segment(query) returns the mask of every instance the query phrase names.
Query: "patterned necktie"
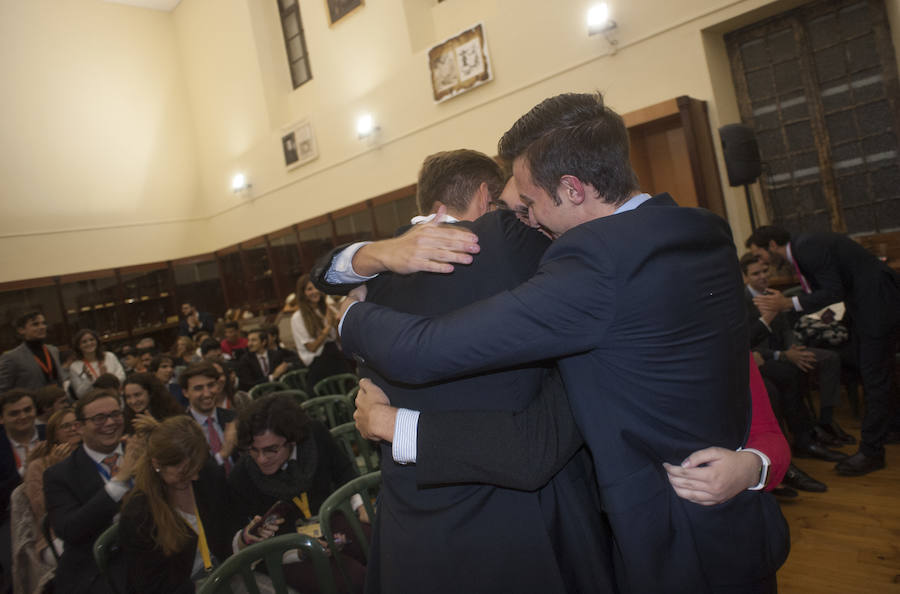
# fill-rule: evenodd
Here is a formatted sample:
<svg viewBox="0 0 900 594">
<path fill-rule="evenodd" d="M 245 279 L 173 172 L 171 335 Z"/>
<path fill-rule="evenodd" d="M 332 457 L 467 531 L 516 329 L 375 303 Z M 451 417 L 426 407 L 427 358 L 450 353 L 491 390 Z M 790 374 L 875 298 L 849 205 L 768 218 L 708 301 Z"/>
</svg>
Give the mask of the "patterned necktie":
<svg viewBox="0 0 900 594">
<path fill-rule="evenodd" d="M 110 477 L 114 477 L 118 472 L 118 463 L 119 453 L 115 453 L 108 456 L 104 457 L 102 461 L 109 471 Z"/>
<path fill-rule="evenodd" d="M 218 433 L 218 432 L 213 424 L 214 422 L 212 417 L 208 417 L 206 423 L 210 448 L 213 454 L 219 453 L 223 445 Z M 230 472 L 231 464 L 228 459 L 224 459 L 224 465 L 226 473 Z"/>
</svg>

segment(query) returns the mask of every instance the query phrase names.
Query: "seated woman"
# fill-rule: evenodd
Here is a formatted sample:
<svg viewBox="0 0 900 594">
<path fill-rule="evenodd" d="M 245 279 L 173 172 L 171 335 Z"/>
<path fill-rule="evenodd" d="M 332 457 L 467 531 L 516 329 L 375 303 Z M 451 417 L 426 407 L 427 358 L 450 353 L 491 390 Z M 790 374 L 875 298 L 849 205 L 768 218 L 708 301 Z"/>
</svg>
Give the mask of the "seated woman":
<svg viewBox="0 0 900 594">
<path fill-rule="evenodd" d="M 43 487 L 43 476 L 46 469 L 66 458 L 81 442 L 80 425 L 72 408 L 64 408 L 53 413 L 47 422 L 46 437 L 29 455 L 23 480 L 25 490 L 35 518 L 38 522 L 42 522 L 46 512 Z M 41 534 L 37 541 L 37 550 L 49 564 L 52 554 L 48 548 L 49 544 Z M 55 539 L 57 543 L 57 550 L 61 552 L 62 542 Z"/>
<path fill-rule="evenodd" d="M 120 543 L 125 559 L 127 591 L 134 594 L 180 594 L 195 592 L 195 579 L 205 578 L 215 565 L 230 555 L 233 535 L 224 519 L 229 515 L 225 477 L 222 469 L 211 460 L 205 438 L 199 426 L 186 414 L 160 422 L 144 418 L 137 422 L 138 432 L 147 434 L 147 451 L 137 463 L 134 487 L 127 497 L 120 516 Z M 261 536 L 256 540 L 271 537 L 274 528 L 261 527 Z M 260 518 L 254 518 L 249 529 L 259 522 Z"/>
<path fill-rule="evenodd" d="M 92 389 L 95 380 L 105 373 L 110 373 L 116 376 L 120 381 L 125 379 L 125 372 L 117 357 L 111 352 L 105 351 L 99 339 L 99 335 L 93 330 L 87 329 L 82 329 L 73 336 L 72 345 L 77 359 L 69 366 L 69 373 L 70 385 L 76 397 L 80 398 Z"/>
<path fill-rule="evenodd" d="M 304 365 L 309 368 L 307 380 L 309 394 L 313 395 L 313 388 L 318 381 L 332 375 L 350 372 L 352 367 L 342 353 L 337 342 L 337 325 L 340 319 L 335 311 L 327 305 L 325 296 L 311 282 L 308 274 L 303 274 L 297 281 L 298 310 L 291 316 L 291 327 L 296 350 Z"/>
<path fill-rule="evenodd" d="M 129 376 L 125 381 L 123 389 L 125 403 L 124 412 L 125 425 L 124 434 L 130 434 L 134 433 L 133 423 L 138 414 L 145 413 L 159 421 L 170 417 L 184 414 L 186 408 L 177 402 L 163 384 L 155 375 L 148 373 L 136 373 Z"/>
<path fill-rule="evenodd" d="M 182 389 L 175 377 L 175 365 L 174 360 L 170 355 L 164 354 L 156 356 L 152 359 L 148 368 L 149 372 L 154 374 L 164 385 L 174 398 L 174 399 L 185 407 L 189 404 L 183 393 Z"/>
<path fill-rule="evenodd" d="M 175 367 L 185 367 L 190 364 L 200 360 L 200 356 L 195 352 L 197 348 L 194 342 L 190 337 L 184 336 L 179 336 L 171 349 L 170 354 L 173 359 Z"/>
<path fill-rule="evenodd" d="M 231 517 L 240 524 L 255 515 L 263 515 L 275 502 L 282 501 L 292 505 L 279 532 L 287 533 L 316 514 L 324 500 L 337 488 L 357 476 L 354 466 L 334 440 L 325 426 L 308 418 L 290 395 L 269 395 L 253 401 L 241 412 L 238 422 L 238 441 L 245 454 L 240 457 L 228 478 L 233 507 Z M 358 543 L 350 543 L 342 550 L 342 560 L 351 577 L 353 590 L 362 593 L 365 571 L 365 557 Z M 301 592 L 315 591 L 315 577 L 311 564 L 301 561 L 284 565 L 285 574 L 290 585 Z M 361 499 L 357 495 L 351 503 L 368 529 L 368 521 Z M 339 513 L 334 524 L 338 531 L 349 534 L 349 527 Z M 338 583 L 342 583 L 339 569 L 332 558 L 332 570 Z"/>
<path fill-rule="evenodd" d="M 220 374 L 216 384 L 216 406 L 222 408 L 238 412 L 248 404 L 252 399 L 248 393 L 237 389 L 238 380 L 231 362 L 221 360 L 213 360 L 212 364 Z"/>
</svg>

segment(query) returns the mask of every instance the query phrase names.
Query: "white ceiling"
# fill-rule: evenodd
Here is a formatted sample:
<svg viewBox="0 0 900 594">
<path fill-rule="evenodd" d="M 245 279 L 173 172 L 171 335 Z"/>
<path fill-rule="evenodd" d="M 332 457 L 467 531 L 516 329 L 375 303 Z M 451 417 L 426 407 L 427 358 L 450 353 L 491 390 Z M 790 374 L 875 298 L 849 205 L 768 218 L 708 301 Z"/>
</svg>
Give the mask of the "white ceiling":
<svg viewBox="0 0 900 594">
<path fill-rule="evenodd" d="M 105 2 L 123 4 L 152 9 L 161 11 L 170 12 L 179 4 L 180 0 L 104 0 Z"/>
</svg>

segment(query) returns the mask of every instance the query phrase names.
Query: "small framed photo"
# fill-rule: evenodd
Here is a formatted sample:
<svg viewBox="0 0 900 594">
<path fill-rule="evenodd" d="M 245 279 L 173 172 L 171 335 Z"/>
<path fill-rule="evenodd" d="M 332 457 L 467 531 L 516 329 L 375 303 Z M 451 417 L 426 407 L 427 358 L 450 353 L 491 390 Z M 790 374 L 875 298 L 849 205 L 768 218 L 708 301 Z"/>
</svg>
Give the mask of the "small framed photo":
<svg viewBox="0 0 900 594">
<path fill-rule="evenodd" d="M 338 21 L 353 12 L 360 8 L 364 5 L 364 0 L 325 0 L 329 19 L 329 26 L 333 25 Z"/>
<path fill-rule="evenodd" d="M 318 157 L 318 151 L 311 123 L 307 120 L 302 120 L 283 130 L 281 139 L 285 165 L 288 170 L 292 169 L 313 160 Z"/>
<path fill-rule="evenodd" d="M 493 80 L 483 23 L 478 24 L 430 48 L 428 54 L 434 100 L 439 103 Z"/>
</svg>

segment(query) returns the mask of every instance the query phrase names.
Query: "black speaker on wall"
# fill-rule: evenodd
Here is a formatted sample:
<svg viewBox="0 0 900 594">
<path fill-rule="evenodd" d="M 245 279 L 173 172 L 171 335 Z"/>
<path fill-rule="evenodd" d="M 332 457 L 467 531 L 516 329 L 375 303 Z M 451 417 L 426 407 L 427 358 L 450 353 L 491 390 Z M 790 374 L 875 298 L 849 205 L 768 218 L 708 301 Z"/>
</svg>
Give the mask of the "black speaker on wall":
<svg viewBox="0 0 900 594">
<path fill-rule="evenodd" d="M 719 128 L 720 139 L 722 144 L 729 182 L 730 186 L 735 187 L 750 184 L 756 181 L 761 172 L 761 166 L 759 150 L 754 131 L 750 127 L 740 124 L 729 124 Z"/>
</svg>

